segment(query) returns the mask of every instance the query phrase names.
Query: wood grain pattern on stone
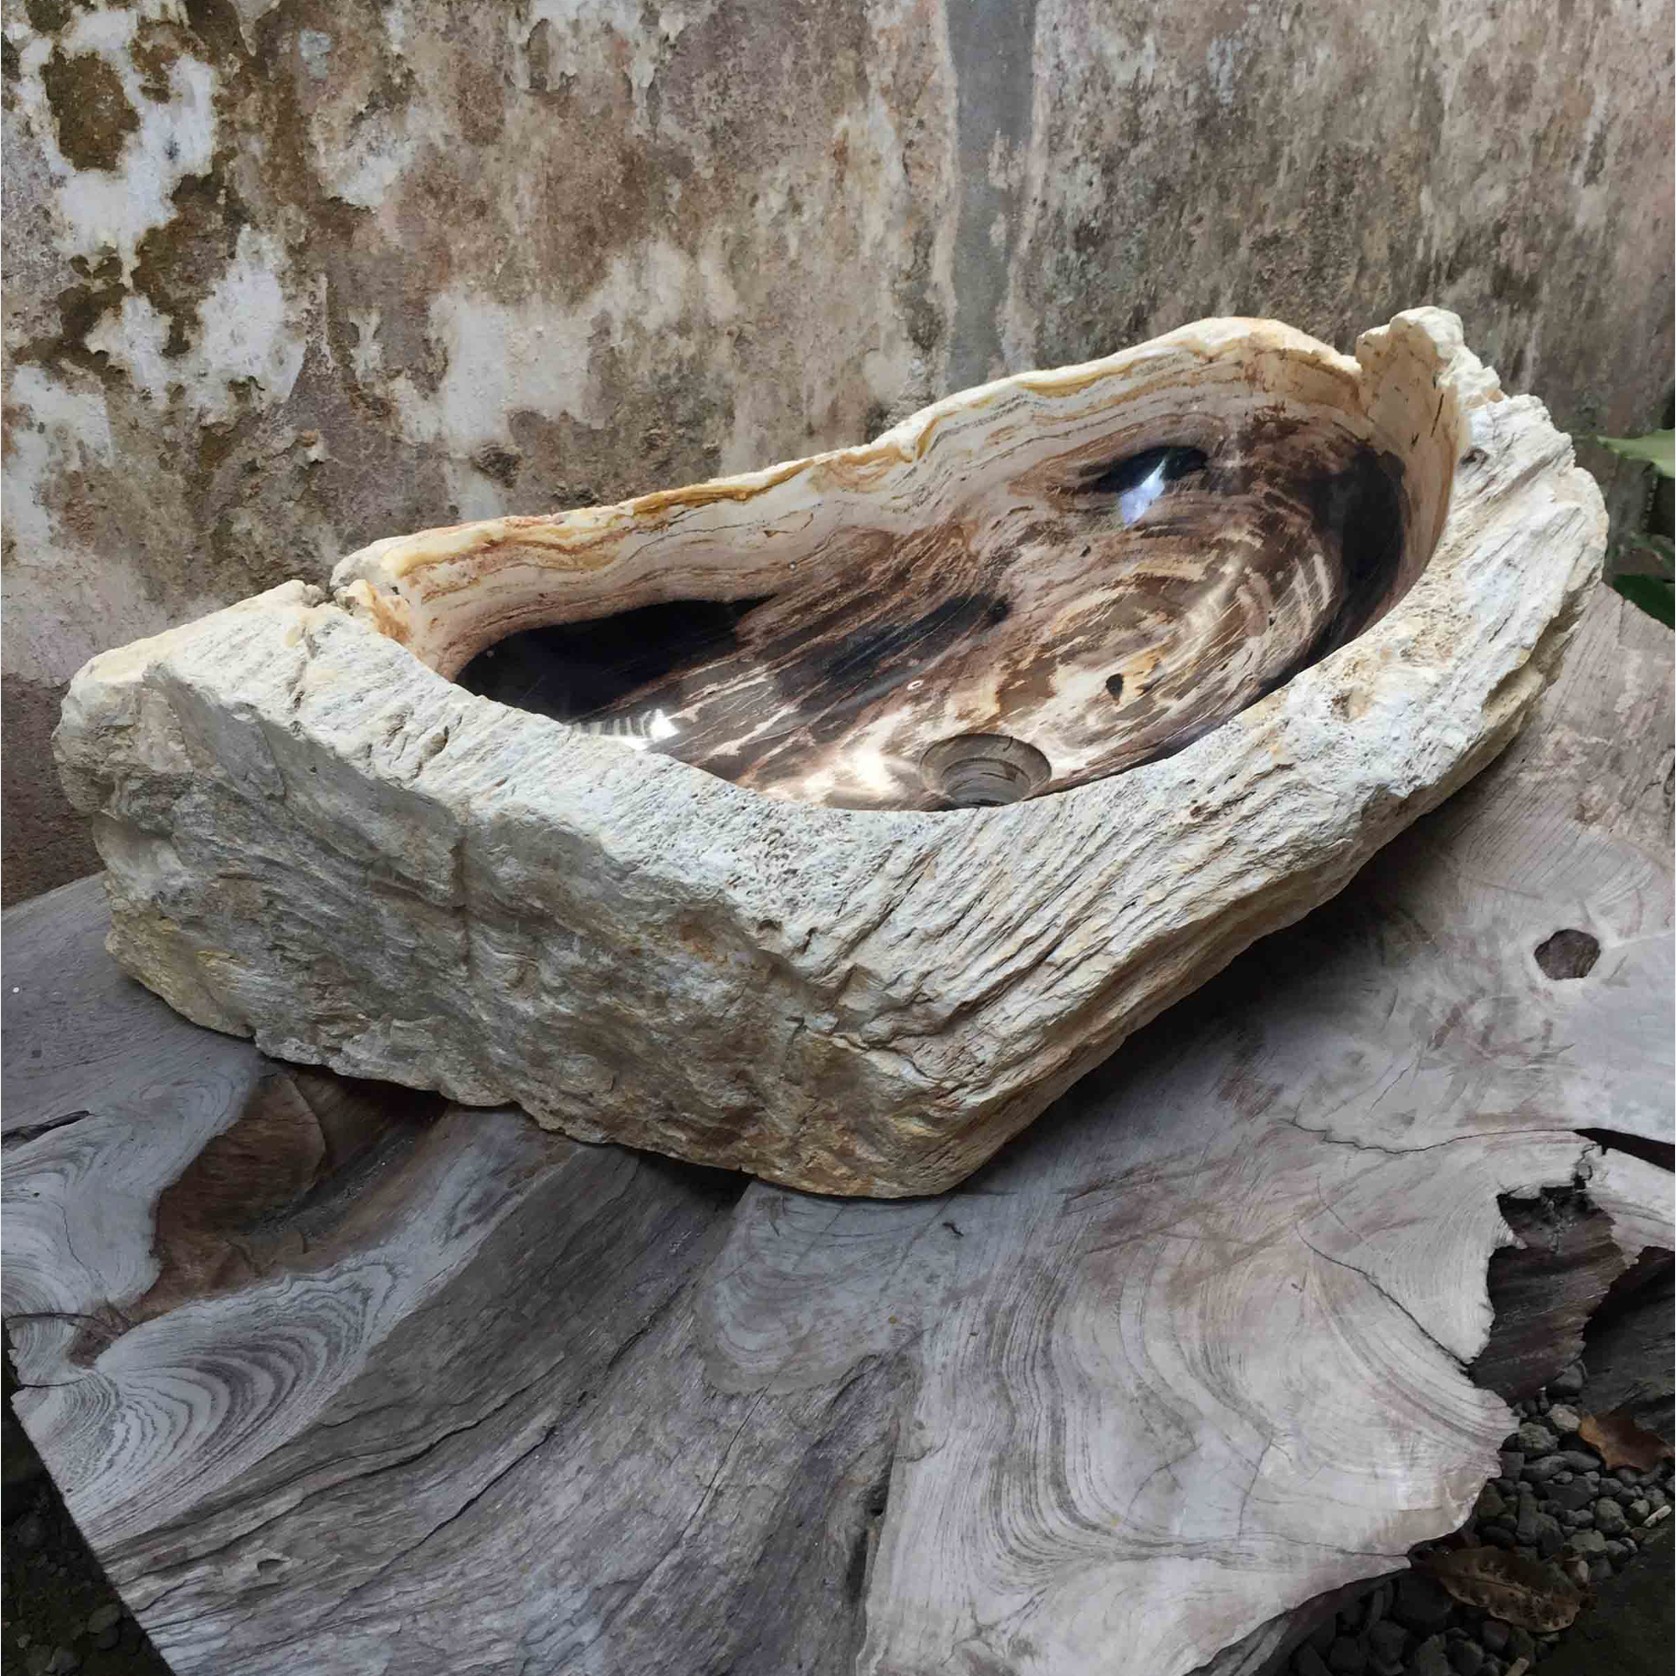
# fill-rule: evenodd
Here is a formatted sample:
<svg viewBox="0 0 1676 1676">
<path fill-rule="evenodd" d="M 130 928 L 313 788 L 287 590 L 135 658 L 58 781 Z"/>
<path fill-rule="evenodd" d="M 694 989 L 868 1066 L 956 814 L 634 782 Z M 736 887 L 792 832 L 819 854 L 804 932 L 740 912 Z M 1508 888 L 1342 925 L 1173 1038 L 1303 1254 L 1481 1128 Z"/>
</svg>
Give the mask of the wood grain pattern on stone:
<svg viewBox="0 0 1676 1676">
<path fill-rule="evenodd" d="M 181 1676 L 355 1675 L 692 1676 L 692 1672 L 1157 1676 L 1254 1670 L 1315 1595 L 1402 1566 L 1409 1546 L 1460 1524 L 1512 1419 L 1467 1373 L 1491 1327 L 1485 1268 L 1508 1232 L 1500 1199 L 1582 1182 L 1632 1252 L 1671 1245 L 1668 1173 L 1585 1142 L 1580 1126 L 1670 1138 L 1669 1079 L 1646 1060 L 1669 1034 L 1670 881 L 1666 844 L 1671 669 L 1665 632 L 1611 594 L 1597 593 L 1540 719 L 1475 787 L 1388 847 L 1334 903 L 1258 947 L 1136 1039 L 967 1184 L 933 1201 L 835 1201 L 544 1133 L 514 1114 L 368 1107 L 328 1141 L 330 1101 L 241 1042 L 193 1029 L 102 962 L 103 909 L 92 881 L 7 916 L 5 1310 L 25 1387 L 17 1407 L 112 1577 Z M 1585 977 L 1548 979 L 1533 955 L 1561 920 L 1601 945 Z"/>
<path fill-rule="evenodd" d="M 1128 1035 L 1249 945 L 1338 891 L 1368 856 L 1504 749 L 1557 664 L 1605 539 L 1599 495 L 1533 399 L 1505 399 L 1445 313 L 1418 309 L 1362 337 L 1354 360 L 1270 322 L 1209 321 L 1085 367 L 1019 376 L 947 399 L 864 447 L 602 509 L 457 527 L 377 544 L 341 563 L 332 600 L 298 583 L 89 663 L 72 688 L 56 743 L 65 781 L 108 865 L 116 958 L 182 1012 L 283 1058 L 433 1089 L 470 1106 L 513 1103 L 577 1139 L 615 1139 L 821 1191 L 911 1196 L 957 1183 Z M 623 716 L 578 727 L 496 703 L 447 679 L 495 642 L 544 625 L 613 619 L 682 599 L 733 605 L 736 652 L 646 681 L 604 657 L 586 678 L 621 678 Z M 742 785 L 642 746 L 679 742 L 690 720 L 702 759 Z M 651 701 L 674 735 L 634 722 Z"/>
</svg>

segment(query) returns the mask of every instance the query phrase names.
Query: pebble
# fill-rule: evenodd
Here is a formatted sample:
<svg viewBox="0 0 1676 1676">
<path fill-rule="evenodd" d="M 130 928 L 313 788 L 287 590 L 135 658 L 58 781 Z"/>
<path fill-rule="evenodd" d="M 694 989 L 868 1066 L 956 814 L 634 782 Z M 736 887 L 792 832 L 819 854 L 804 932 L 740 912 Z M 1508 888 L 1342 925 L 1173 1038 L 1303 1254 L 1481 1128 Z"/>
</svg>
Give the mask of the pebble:
<svg viewBox="0 0 1676 1676">
<path fill-rule="evenodd" d="M 1529 1632 L 1518 1626 L 1510 1626 L 1507 1647 L 1507 1654 L 1510 1660 L 1515 1662 L 1521 1658 L 1534 1661 L 1536 1650 L 1535 1642 Z"/>
<path fill-rule="evenodd" d="M 114 1601 L 103 1604 L 90 1613 L 86 1621 L 86 1631 L 91 1635 L 98 1635 L 107 1629 L 118 1625 L 122 1616 L 123 1609 L 120 1603 Z"/>
<path fill-rule="evenodd" d="M 1520 1545 L 1534 1548 L 1546 1558 L 1558 1549 L 1564 1541 L 1562 1529 L 1555 1517 L 1539 1510 L 1537 1503 L 1527 1492 L 1521 1499 L 1520 1513 L 1515 1528 L 1515 1536 Z"/>
<path fill-rule="evenodd" d="M 1479 1533 L 1487 1545 L 1510 1551 L 1517 1547 L 1517 1540 L 1512 1532 L 1502 1528 L 1488 1528 Z"/>
<path fill-rule="evenodd" d="M 1377 1661 L 1387 1664 L 1400 1664 L 1409 1637 L 1401 1626 L 1387 1619 L 1374 1624 L 1366 1636 L 1369 1651 Z"/>
<path fill-rule="evenodd" d="M 1651 1504 L 1645 1498 L 1638 1498 L 1629 1502 L 1627 1512 L 1630 1521 L 1637 1524 L 1644 1523 L 1651 1511 Z"/>
<path fill-rule="evenodd" d="M 1449 1661 L 1457 1676 L 1479 1676 L 1484 1662 L 1484 1651 L 1474 1642 L 1469 1639 L 1464 1639 L 1454 1643 L 1449 1650 Z"/>
<path fill-rule="evenodd" d="M 1499 1517 L 1506 1511 L 1507 1504 L 1493 1484 L 1488 1484 L 1480 1494 L 1477 1505 L 1478 1516 L 1482 1519 L 1487 1520 Z"/>
<path fill-rule="evenodd" d="M 38 1513 L 29 1513 L 19 1520 L 10 1533 L 9 1544 L 23 1551 L 31 1551 L 40 1548 L 46 1537 L 44 1522 Z"/>
<path fill-rule="evenodd" d="M 81 1658 L 72 1648 L 61 1646 L 54 1650 L 51 1659 L 46 1668 L 48 1676 L 71 1676 L 81 1668 Z"/>
<path fill-rule="evenodd" d="M 1613 1573 L 1613 1568 L 1611 1562 L 1607 1556 L 1603 1554 L 1591 1559 L 1589 1570 L 1591 1582 L 1599 1583 L 1610 1577 Z"/>
<path fill-rule="evenodd" d="M 1391 1615 L 1398 1623 L 1416 1631 L 1425 1632 L 1441 1628 L 1448 1618 L 1452 1604 L 1451 1597 L 1435 1580 L 1419 1573 L 1409 1572 L 1399 1577 Z"/>
<path fill-rule="evenodd" d="M 1557 1446 L 1558 1439 L 1546 1426 L 1534 1421 L 1527 1421 L 1518 1428 L 1517 1436 L 1520 1449 L 1526 1456 L 1551 1454 Z"/>
<path fill-rule="evenodd" d="M 105 1651 L 114 1650 L 119 1644 L 121 1637 L 120 1625 L 113 1624 L 94 1637 L 93 1644 L 98 1650 Z"/>
<path fill-rule="evenodd" d="M 1569 1475 L 1562 1458 L 1556 1455 L 1548 1455 L 1536 1460 L 1527 1462 L 1520 1475 L 1522 1480 L 1531 1483 L 1546 1483 L 1563 1474 Z"/>
<path fill-rule="evenodd" d="M 1408 1665 L 1409 1676 L 1452 1676 L 1444 1638 L 1440 1635 L 1433 1635 L 1423 1642 L 1416 1650 Z"/>
<path fill-rule="evenodd" d="M 1515 1449 L 1502 1449 L 1499 1454 L 1503 1477 L 1508 1480 L 1517 1479 L 1525 1463 L 1524 1453 Z"/>
<path fill-rule="evenodd" d="M 1563 1399 L 1577 1396 L 1582 1390 L 1586 1374 L 1583 1364 L 1579 1361 L 1571 1364 L 1560 1373 L 1550 1379 L 1546 1387 L 1550 1397 Z"/>
<path fill-rule="evenodd" d="M 1565 1543 L 1568 1550 L 1574 1553 L 1592 1556 L 1597 1554 L 1604 1555 L 1606 1547 L 1606 1538 L 1597 1530 L 1580 1530 L 1573 1533 Z"/>
<path fill-rule="evenodd" d="M 1565 1512 L 1571 1512 L 1587 1507 L 1596 1502 L 1597 1490 L 1581 1479 L 1574 1479 L 1568 1483 L 1551 1487 L 1546 1498 L 1549 1504 Z"/>
<path fill-rule="evenodd" d="M 1479 1630 L 1479 1639 L 1483 1646 L 1492 1652 L 1500 1652 L 1508 1645 L 1509 1627 L 1502 1621 L 1491 1617 L 1484 1621 Z"/>
<path fill-rule="evenodd" d="M 1361 1676 L 1366 1668 L 1366 1654 L 1360 1642 L 1351 1638 L 1342 1636 L 1334 1640 L 1326 1653 L 1326 1663 L 1330 1671 L 1335 1672 L 1339 1676 Z"/>
<path fill-rule="evenodd" d="M 1593 1510 L 1593 1522 L 1596 1529 L 1608 1537 L 1621 1535 L 1627 1530 L 1628 1525 L 1623 1508 L 1614 1500 L 1603 1498 L 1595 1502 Z"/>
<path fill-rule="evenodd" d="M 1331 1673 L 1323 1662 L 1319 1653 L 1312 1647 L 1305 1645 L 1293 1656 L 1292 1667 L 1297 1676 L 1331 1676 Z"/>
<path fill-rule="evenodd" d="M 1574 1409 L 1556 1404 L 1550 1410 L 1547 1416 L 1547 1424 L 1562 1435 L 1577 1434 L 1582 1422 L 1581 1417 Z"/>
<path fill-rule="evenodd" d="M 1592 1471 L 1599 1471 L 1603 1463 L 1599 1457 L 1587 1451 L 1573 1449 L 1561 1451 L 1557 1458 L 1568 1468 L 1574 1472 L 1585 1473 Z"/>
</svg>

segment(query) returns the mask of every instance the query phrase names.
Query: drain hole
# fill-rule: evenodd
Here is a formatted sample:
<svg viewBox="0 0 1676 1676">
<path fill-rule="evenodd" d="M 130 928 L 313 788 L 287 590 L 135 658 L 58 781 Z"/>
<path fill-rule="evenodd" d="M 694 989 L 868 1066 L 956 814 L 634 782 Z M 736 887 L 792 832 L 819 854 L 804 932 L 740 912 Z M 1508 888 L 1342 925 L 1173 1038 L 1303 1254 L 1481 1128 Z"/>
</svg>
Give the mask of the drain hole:
<svg viewBox="0 0 1676 1676">
<path fill-rule="evenodd" d="M 926 786 L 950 808 L 992 807 L 1014 803 L 1037 793 L 1052 775 L 1048 759 L 1034 747 L 1010 736 L 988 733 L 956 735 L 932 745 L 922 758 L 921 771 Z"/>
<path fill-rule="evenodd" d="M 1565 980 L 1585 977 L 1594 967 L 1600 955 L 1600 943 L 1592 934 L 1573 928 L 1566 928 L 1555 932 L 1535 949 L 1535 958 L 1540 968 L 1550 979 Z"/>
<path fill-rule="evenodd" d="M 1120 673 L 1111 675 L 1105 682 L 1105 686 L 1108 693 L 1115 702 L 1121 703 L 1124 689 L 1124 676 Z"/>
</svg>

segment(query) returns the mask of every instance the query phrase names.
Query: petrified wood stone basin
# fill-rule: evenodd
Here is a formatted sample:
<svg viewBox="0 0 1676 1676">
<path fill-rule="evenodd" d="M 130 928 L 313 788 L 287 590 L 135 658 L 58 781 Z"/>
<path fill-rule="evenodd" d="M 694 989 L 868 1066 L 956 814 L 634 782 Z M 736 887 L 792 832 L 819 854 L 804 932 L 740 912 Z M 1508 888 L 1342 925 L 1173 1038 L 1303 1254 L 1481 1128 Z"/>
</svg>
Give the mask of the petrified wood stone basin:
<svg viewBox="0 0 1676 1676">
<path fill-rule="evenodd" d="M 288 1057 L 524 1109 L 582 1139 L 617 1139 L 823 1191 L 912 1195 L 954 1184 L 1129 1033 L 1259 937 L 1323 901 L 1375 848 L 1479 769 L 1509 739 L 1552 670 L 1605 542 L 1600 497 L 1534 399 L 1505 399 L 1449 315 L 1428 308 L 1364 335 L 1352 359 L 1271 321 L 1207 321 L 1085 367 L 1022 375 L 947 399 L 865 446 L 601 509 L 465 525 L 377 543 L 340 563 L 329 596 L 298 582 L 90 663 L 74 682 L 57 742 L 63 773 L 108 862 L 115 956 L 186 1015 Z"/>
<path fill-rule="evenodd" d="M 777 531 L 761 598 L 648 603 L 611 618 L 516 630 L 472 658 L 456 678 L 476 692 L 640 743 L 767 794 L 854 808 L 942 808 L 1003 803 L 1080 784 L 1178 750 L 1356 634 L 1413 574 L 1404 570 L 1403 463 L 1319 412 L 1287 413 L 1259 388 L 1226 393 L 1217 409 L 1201 406 L 1197 388 L 1171 386 L 1087 439 L 1038 427 L 994 444 L 994 473 L 961 477 L 930 464 L 913 475 L 911 516 L 897 521 L 868 506 L 819 533 Z M 461 620 L 425 657 L 446 674 L 489 631 L 551 616 L 555 590 L 545 582 L 495 602 L 504 617 Z"/>
</svg>

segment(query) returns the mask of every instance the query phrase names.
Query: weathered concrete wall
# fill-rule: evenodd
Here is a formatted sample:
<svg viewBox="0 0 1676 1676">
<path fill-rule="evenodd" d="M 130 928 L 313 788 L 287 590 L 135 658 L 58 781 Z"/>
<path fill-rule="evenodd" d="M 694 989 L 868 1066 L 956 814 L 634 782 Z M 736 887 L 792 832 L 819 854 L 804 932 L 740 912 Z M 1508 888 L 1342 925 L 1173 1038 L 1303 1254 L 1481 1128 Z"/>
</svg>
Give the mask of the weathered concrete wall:
<svg viewBox="0 0 1676 1676">
<path fill-rule="evenodd" d="M 1463 314 L 1470 342 L 1574 429 L 1632 428 L 1660 417 L 1671 358 L 1671 0 L 1414 0 L 1366 9 L 1320 0 L 1158 6 L 1133 0 L 450 0 L 134 0 L 95 11 L 74 0 L 22 0 L 5 21 L 6 280 L 5 894 L 15 900 L 93 865 L 51 775 L 45 746 L 64 681 L 88 655 L 295 574 L 320 579 L 339 554 L 378 536 L 439 522 L 605 499 L 859 439 L 936 395 L 1002 370 L 1081 359 L 1209 313 L 1272 314 L 1342 345 L 1401 306 L 1435 300 Z"/>
</svg>

